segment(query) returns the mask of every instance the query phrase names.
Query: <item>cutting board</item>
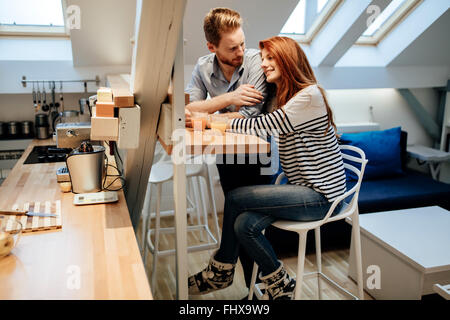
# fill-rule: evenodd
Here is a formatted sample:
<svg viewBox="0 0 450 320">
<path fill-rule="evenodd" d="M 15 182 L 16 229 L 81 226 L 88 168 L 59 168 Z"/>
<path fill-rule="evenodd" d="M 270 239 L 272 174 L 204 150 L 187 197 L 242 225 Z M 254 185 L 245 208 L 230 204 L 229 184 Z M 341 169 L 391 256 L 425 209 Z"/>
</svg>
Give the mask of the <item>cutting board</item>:
<svg viewBox="0 0 450 320">
<path fill-rule="evenodd" d="M 22 232 L 25 233 L 35 232 L 47 230 L 56 230 L 62 228 L 61 211 L 61 201 L 58 200 L 54 202 L 48 201 L 42 202 L 26 203 L 22 205 L 16 204 L 11 208 L 13 211 L 17 210 L 30 211 L 44 213 L 51 213 L 56 215 L 56 217 L 43 217 L 33 216 L 31 217 L 24 215 L 17 216 L 13 215 L 0 215 L 0 226 L 6 226 L 6 231 L 13 230 L 13 224 L 9 221 L 18 221 L 22 224 L 23 228 Z"/>
</svg>

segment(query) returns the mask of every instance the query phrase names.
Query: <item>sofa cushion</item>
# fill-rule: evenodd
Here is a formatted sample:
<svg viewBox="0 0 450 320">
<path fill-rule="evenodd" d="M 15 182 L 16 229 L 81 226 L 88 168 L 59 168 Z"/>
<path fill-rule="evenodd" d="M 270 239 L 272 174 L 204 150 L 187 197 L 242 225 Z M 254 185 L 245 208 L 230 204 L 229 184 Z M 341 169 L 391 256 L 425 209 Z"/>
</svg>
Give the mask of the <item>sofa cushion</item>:
<svg viewBox="0 0 450 320">
<path fill-rule="evenodd" d="M 347 133 L 342 135 L 340 139 L 340 143 L 346 145 L 356 146 L 364 151 L 368 160 L 363 179 L 366 180 L 370 180 L 388 177 L 392 177 L 403 173 L 401 151 L 401 128 L 398 127 L 382 131 L 373 131 L 357 133 Z M 357 176 L 352 172 L 347 170 L 347 180 L 357 180 Z M 347 150 L 343 152 L 351 155 L 354 153 Z M 354 163 L 350 163 L 358 167 L 360 167 Z"/>
<path fill-rule="evenodd" d="M 358 205 L 360 213 L 365 213 L 403 209 L 437 205 L 450 210 L 450 185 L 433 180 L 430 176 L 411 170 L 406 170 L 404 175 L 394 177 L 387 179 L 383 179 L 363 181 L 360 188 Z M 348 181 L 347 185 L 348 190 L 355 185 L 355 181 Z"/>
</svg>

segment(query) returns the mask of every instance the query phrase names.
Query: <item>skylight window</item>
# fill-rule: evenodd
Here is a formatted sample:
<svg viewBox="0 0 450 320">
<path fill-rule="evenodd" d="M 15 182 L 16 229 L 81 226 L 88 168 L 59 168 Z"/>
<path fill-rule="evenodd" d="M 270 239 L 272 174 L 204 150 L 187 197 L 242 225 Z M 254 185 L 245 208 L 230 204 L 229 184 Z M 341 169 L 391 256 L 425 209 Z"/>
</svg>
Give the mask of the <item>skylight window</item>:
<svg viewBox="0 0 450 320">
<path fill-rule="evenodd" d="M 280 33 L 280 35 L 290 36 L 300 42 L 310 42 L 336 8 L 343 0 L 300 0 L 292 13 L 286 22 Z"/>
<path fill-rule="evenodd" d="M 379 15 L 356 42 L 358 44 L 376 44 L 380 42 L 384 36 L 385 36 L 408 14 L 415 8 L 417 4 L 423 0 L 393 0 Z"/>
<path fill-rule="evenodd" d="M 0 34 L 5 35 L 66 35 L 64 17 L 63 4 L 61 0 L 0 0 Z"/>
</svg>

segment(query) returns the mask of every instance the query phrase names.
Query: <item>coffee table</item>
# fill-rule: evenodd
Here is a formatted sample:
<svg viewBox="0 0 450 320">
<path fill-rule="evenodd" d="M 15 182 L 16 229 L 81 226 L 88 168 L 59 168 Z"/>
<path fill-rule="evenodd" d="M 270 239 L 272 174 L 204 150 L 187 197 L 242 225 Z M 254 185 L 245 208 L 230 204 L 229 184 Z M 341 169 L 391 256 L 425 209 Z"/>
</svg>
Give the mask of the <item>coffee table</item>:
<svg viewBox="0 0 450 320">
<path fill-rule="evenodd" d="M 373 213 L 360 215 L 361 240 L 364 286 L 365 290 L 376 299 L 421 299 L 422 295 L 434 293 L 433 286 L 436 282 L 442 285 L 450 284 L 450 212 L 438 206 Z M 349 278 L 356 279 L 355 257 L 353 255 L 353 241 L 352 241 L 349 260 Z M 347 218 L 347 222 L 351 224 L 351 219 Z M 375 279 L 379 276 L 379 284 Z"/>
</svg>

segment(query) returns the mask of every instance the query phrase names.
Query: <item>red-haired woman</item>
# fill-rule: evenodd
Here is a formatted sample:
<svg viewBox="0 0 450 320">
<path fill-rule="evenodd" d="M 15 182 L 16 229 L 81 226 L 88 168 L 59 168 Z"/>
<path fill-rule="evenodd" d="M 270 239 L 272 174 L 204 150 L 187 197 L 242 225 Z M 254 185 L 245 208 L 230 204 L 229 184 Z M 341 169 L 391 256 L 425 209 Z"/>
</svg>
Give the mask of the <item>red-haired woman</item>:
<svg viewBox="0 0 450 320">
<path fill-rule="evenodd" d="M 246 119 L 232 119 L 227 126 L 237 132 L 246 133 L 259 131 L 272 134 L 278 143 L 280 160 L 284 172 L 289 182 L 284 185 L 263 185 L 238 188 L 228 193 L 225 202 L 221 244 L 219 249 L 211 259 L 206 269 L 189 278 L 189 294 L 202 294 L 227 287 L 232 283 L 240 244 L 259 266 L 261 271 L 259 277 L 266 285 L 265 295 L 266 299 L 292 299 L 296 281 L 291 279 L 270 244 L 261 231 L 278 219 L 301 221 L 310 221 L 322 219 L 328 211 L 333 201 L 346 191 L 345 173 L 340 150 L 336 136 L 332 112 L 327 101 L 324 89 L 319 86 L 307 58 L 297 42 L 288 37 L 273 37 L 260 42 L 262 67 L 268 82 L 276 85 L 277 110 L 264 116 Z M 337 207 L 336 213 L 341 208 L 342 204 Z"/>
</svg>

